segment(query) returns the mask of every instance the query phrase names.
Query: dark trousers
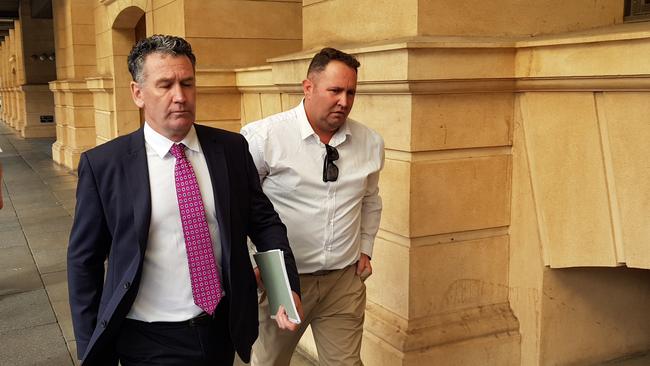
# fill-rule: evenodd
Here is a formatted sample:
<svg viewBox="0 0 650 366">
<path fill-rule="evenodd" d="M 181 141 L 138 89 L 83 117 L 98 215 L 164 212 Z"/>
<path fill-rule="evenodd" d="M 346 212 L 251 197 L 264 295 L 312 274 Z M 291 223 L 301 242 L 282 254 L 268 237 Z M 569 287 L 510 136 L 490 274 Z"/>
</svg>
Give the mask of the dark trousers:
<svg viewBox="0 0 650 366">
<path fill-rule="evenodd" d="M 217 308 L 213 316 L 203 315 L 187 321 L 179 322 L 155 322 L 149 323 L 128 319 L 124 322 L 117 340 L 116 350 L 122 366 L 168 365 L 189 366 L 210 366 L 233 365 L 234 359 L 234 348 L 231 341 L 228 326 L 228 311 L 227 300 L 223 299 Z"/>
</svg>

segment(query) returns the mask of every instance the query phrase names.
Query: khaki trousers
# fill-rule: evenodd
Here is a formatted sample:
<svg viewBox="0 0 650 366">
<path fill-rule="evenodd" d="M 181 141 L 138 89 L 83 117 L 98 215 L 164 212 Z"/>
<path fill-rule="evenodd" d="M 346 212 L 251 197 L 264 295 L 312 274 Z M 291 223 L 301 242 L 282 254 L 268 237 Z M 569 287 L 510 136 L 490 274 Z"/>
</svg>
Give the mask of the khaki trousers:
<svg viewBox="0 0 650 366">
<path fill-rule="evenodd" d="M 292 355 L 307 326 L 311 325 L 317 350 L 320 365 L 363 365 L 360 359 L 360 354 L 366 299 L 366 286 L 357 274 L 355 265 L 333 271 L 323 275 L 300 275 L 304 319 L 296 332 L 292 332 L 279 330 L 274 319 L 270 319 L 268 300 L 264 299 L 259 308 L 260 334 L 253 347 L 251 366 L 289 366 Z"/>
</svg>

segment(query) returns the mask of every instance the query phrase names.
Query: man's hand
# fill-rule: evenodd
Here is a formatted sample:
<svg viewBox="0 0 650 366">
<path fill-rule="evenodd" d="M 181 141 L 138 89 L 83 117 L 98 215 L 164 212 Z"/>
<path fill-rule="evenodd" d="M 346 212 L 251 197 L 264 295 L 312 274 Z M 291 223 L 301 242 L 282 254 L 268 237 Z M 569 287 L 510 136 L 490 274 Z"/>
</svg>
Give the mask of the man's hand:
<svg viewBox="0 0 650 366">
<path fill-rule="evenodd" d="M 260 267 L 254 267 L 254 272 L 258 288 L 264 290 L 264 285 L 262 280 L 261 275 L 259 268 Z"/>
<path fill-rule="evenodd" d="M 372 267 L 371 265 L 369 256 L 363 253 L 361 253 L 359 260 L 357 264 L 356 274 L 360 276 L 363 282 L 367 278 L 372 274 Z"/>
<path fill-rule="evenodd" d="M 300 325 L 292 322 L 288 317 L 285 309 L 281 304 L 277 313 L 275 319 L 279 328 L 283 330 L 296 331 Z M 304 318 L 302 306 L 300 298 L 297 293 L 292 291 L 293 298 L 297 309 L 300 320 L 302 321 Z"/>
</svg>

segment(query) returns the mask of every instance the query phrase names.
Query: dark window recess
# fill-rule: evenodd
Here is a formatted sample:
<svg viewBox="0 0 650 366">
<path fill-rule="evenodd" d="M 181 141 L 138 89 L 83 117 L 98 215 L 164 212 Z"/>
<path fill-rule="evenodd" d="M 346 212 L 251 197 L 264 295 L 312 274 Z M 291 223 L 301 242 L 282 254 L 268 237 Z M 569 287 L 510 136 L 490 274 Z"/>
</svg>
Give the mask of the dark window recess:
<svg viewBox="0 0 650 366">
<path fill-rule="evenodd" d="M 650 20 L 650 0 L 625 0 L 624 9 L 625 21 L 645 21 Z"/>
<path fill-rule="evenodd" d="M 41 115 L 40 118 L 40 123 L 53 123 L 54 121 L 54 116 L 52 115 Z"/>
</svg>

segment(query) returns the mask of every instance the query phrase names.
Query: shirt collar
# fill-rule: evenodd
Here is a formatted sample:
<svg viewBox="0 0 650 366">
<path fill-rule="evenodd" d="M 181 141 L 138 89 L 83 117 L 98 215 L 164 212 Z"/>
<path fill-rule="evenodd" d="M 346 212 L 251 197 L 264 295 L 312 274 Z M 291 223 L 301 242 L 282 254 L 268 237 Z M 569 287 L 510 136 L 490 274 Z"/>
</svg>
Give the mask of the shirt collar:
<svg viewBox="0 0 650 366">
<path fill-rule="evenodd" d="M 169 152 L 174 142 L 157 132 L 145 120 L 144 129 L 144 134 L 145 140 L 160 158 L 163 159 Z M 194 125 L 192 125 L 187 135 L 178 143 L 183 143 L 187 149 L 197 152 L 202 152 L 200 146 Z"/>
<path fill-rule="evenodd" d="M 297 111 L 297 118 L 299 125 L 301 139 L 306 140 L 312 136 L 316 141 L 320 142 L 318 135 L 314 131 L 307 117 L 304 105 L 304 98 L 296 109 Z M 346 121 L 338 130 L 333 136 L 331 140 L 329 145 L 336 146 L 340 144 L 345 141 L 347 136 L 352 134 L 347 120 Z"/>
</svg>

